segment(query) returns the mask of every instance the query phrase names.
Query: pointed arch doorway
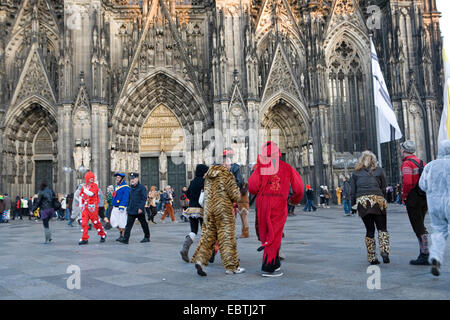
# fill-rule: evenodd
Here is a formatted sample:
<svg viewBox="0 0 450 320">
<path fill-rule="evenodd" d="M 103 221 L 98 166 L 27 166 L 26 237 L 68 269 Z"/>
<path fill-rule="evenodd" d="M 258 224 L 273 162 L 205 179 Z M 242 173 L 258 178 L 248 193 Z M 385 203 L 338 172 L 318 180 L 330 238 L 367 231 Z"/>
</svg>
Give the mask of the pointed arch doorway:
<svg viewBox="0 0 450 320">
<path fill-rule="evenodd" d="M 142 127 L 140 138 L 141 183 L 147 186 L 149 191 L 152 185 L 162 189 L 169 185 L 175 190 L 175 198 L 173 204 L 175 208 L 179 208 L 179 203 L 178 199 L 187 181 L 186 172 L 186 165 L 184 160 L 185 146 L 185 139 L 183 129 L 181 123 L 172 111 L 162 103 L 152 111 Z"/>
<path fill-rule="evenodd" d="M 49 187 L 53 189 L 53 147 L 52 137 L 46 128 L 42 128 L 37 134 L 35 138 L 34 145 L 34 163 L 35 167 L 34 186 L 34 193 L 36 193 L 40 190 L 40 186 L 43 181 L 47 181 Z"/>
</svg>

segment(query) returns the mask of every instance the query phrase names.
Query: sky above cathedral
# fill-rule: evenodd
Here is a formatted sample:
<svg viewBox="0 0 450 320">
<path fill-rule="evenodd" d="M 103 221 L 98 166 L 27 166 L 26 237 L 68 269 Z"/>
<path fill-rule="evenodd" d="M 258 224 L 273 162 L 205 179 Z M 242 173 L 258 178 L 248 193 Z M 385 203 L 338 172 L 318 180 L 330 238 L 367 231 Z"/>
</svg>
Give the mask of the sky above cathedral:
<svg viewBox="0 0 450 320">
<path fill-rule="evenodd" d="M 437 0 L 437 8 L 442 14 L 442 16 L 440 20 L 440 24 L 442 35 L 444 38 L 444 45 L 446 49 L 447 53 L 449 53 L 450 51 L 450 1 L 448 0 Z"/>
</svg>

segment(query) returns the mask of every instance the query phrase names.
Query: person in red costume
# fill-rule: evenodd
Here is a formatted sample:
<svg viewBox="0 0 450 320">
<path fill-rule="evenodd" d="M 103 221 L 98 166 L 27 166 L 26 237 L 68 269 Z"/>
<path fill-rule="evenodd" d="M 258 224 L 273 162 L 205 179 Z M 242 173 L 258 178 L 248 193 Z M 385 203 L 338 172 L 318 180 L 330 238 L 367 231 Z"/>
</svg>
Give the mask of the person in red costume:
<svg viewBox="0 0 450 320">
<path fill-rule="evenodd" d="M 258 157 L 255 169 L 249 179 L 249 192 L 257 196 L 256 201 L 259 235 L 262 245 L 257 251 L 264 251 L 262 269 L 262 275 L 268 277 L 274 277 L 283 275 L 280 269 L 280 259 L 279 254 L 284 226 L 287 219 L 287 201 L 291 185 L 293 193 L 290 201 L 292 205 L 299 204 L 303 196 L 303 182 L 298 172 L 288 164 L 281 160 L 281 152 L 277 145 L 271 141 L 267 141 L 262 148 L 262 152 Z"/>
<path fill-rule="evenodd" d="M 88 243 L 89 236 L 88 232 L 89 228 L 88 223 L 90 219 L 94 224 L 94 226 L 97 230 L 98 234 L 101 238 L 100 242 L 105 242 L 106 234 L 103 229 L 102 225 L 98 219 L 99 199 L 98 193 L 99 191 L 98 186 L 95 182 L 95 175 L 90 171 L 85 174 L 85 185 L 82 186 L 80 194 L 81 201 L 82 215 L 82 230 L 83 234 L 80 240 L 79 245 L 89 244 Z"/>
</svg>

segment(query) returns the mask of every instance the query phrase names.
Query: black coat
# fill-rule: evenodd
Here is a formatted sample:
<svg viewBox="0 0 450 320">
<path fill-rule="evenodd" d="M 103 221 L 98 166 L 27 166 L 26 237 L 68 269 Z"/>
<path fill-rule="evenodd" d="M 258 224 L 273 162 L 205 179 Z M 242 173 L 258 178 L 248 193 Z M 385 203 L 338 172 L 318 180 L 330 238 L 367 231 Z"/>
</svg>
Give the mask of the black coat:
<svg viewBox="0 0 450 320">
<path fill-rule="evenodd" d="M 39 207 L 41 211 L 48 209 L 53 208 L 55 195 L 53 191 L 48 187 L 46 187 L 46 188 L 38 192 L 38 200 L 33 205 L 32 210 L 33 212 Z"/>
<path fill-rule="evenodd" d="M 349 181 L 344 181 L 343 188 L 343 199 L 346 200 L 350 200 L 351 198 L 351 185 Z"/>
<path fill-rule="evenodd" d="M 130 185 L 130 194 L 129 201 L 127 209 L 127 214 L 132 215 L 139 215 L 138 210 L 141 209 L 143 215 L 145 212 L 145 206 L 147 199 L 147 191 L 144 185 L 143 185 L 139 183 L 138 184 L 134 186 Z"/>
<path fill-rule="evenodd" d="M 376 195 L 384 197 L 386 196 L 386 182 L 385 177 L 384 170 L 378 167 L 375 170 L 371 171 L 367 169 L 356 171 L 352 174 L 351 183 L 351 197 L 352 205 L 356 204 L 356 199 L 361 196 L 368 195 Z"/>
<path fill-rule="evenodd" d="M 189 207 L 197 207 L 197 208 L 201 207 L 198 201 L 202 190 L 203 190 L 204 186 L 204 176 L 208 170 L 207 166 L 202 164 L 198 164 L 196 168 L 195 173 L 195 178 L 191 181 L 187 191 L 186 192 L 186 196 L 188 197 L 189 201 Z"/>
<path fill-rule="evenodd" d="M 314 191 L 311 189 L 310 189 L 306 191 L 306 195 L 308 200 L 314 200 Z"/>
</svg>

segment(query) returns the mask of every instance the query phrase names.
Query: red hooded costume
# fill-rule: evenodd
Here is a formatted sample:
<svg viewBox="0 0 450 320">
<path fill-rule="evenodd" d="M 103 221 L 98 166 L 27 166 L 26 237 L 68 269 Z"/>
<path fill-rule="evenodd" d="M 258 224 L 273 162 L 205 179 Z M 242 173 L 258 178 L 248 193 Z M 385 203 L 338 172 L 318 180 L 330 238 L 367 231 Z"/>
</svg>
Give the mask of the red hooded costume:
<svg viewBox="0 0 450 320">
<path fill-rule="evenodd" d="M 269 272 L 273 272 L 280 267 L 279 251 L 280 249 L 283 230 L 287 217 L 287 202 L 291 185 L 293 193 L 290 202 L 297 205 L 301 200 L 303 196 L 303 182 L 298 172 L 288 164 L 281 160 L 281 153 L 277 145 L 271 140 L 263 145 L 262 152 L 258 157 L 254 172 L 249 179 L 249 192 L 257 196 L 256 202 L 258 219 L 260 240 L 264 249 L 262 271 Z"/>
<path fill-rule="evenodd" d="M 105 238 L 106 234 L 103 229 L 102 225 L 99 221 L 98 216 L 99 201 L 98 190 L 99 190 L 97 184 L 93 182 L 91 184 L 90 180 L 93 179 L 95 180 L 95 175 L 90 171 L 85 174 L 85 185 L 81 189 L 80 196 L 81 200 L 82 216 L 82 228 L 83 234 L 81 240 L 85 241 L 89 239 L 88 231 L 89 229 L 88 223 L 90 219 L 93 222 L 96 229 L 101 238 Z"/>
</svg>

